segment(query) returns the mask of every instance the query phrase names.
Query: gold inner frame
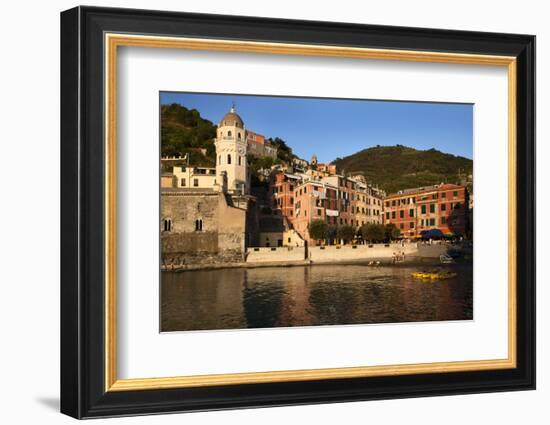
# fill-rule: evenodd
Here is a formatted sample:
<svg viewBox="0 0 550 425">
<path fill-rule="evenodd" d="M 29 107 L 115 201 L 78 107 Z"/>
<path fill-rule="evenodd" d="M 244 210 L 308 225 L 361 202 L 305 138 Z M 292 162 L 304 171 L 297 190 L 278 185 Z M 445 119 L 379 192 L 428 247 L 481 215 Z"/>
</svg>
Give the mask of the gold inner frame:
<svg viewBox="0 0 550 425">
<path fill-rule="evenodd" d="M 150 36 L 107 33 L 105 37 L 105 172 L 105 377 L 105 391 L 122 391 L 262 383 L 364 377 L 491 370 L 515 368 L 517 363 L 516 350 L 516 253 L 516 95 L 516 57 L 502 56 L 348 47 L 320 45 L 312 45 Z M 116 369 L 117 356 L 116 293 L 116 207 L 116 184 L 117 49 L 121 46 L 239 52 L 270 54 L 313 56 L 460 64 L 505 66 L 508 73 L 508 294 L 508 358 L 502 359 L 425 363 L 280 371 L 126 379 L 118 379 Z"/>
</svg>

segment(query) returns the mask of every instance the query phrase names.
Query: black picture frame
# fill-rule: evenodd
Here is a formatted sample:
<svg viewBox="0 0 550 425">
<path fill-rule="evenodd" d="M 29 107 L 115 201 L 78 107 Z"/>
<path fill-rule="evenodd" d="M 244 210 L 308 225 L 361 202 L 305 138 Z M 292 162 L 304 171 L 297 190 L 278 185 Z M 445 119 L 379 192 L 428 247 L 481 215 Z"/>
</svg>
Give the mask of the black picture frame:
<svg viewBox="0 0 550 425">
<path fill-rule="evenodd" d="M 535 389 L 535 37 L 530 35 L 488 33 L 245 17 L 89 7 L 77 7 L 61 13 L 61 319 L 61 412 L 76 418 L 83 418 L 305 404 Z M 515 56 L 517 60 L 517 366 L 512 369 L 288 382 L 133 391 L 105 392 L 104 291 L 104 199 L 105 153 L 102 141 L 104 136 L 104 32 L 129 33 L 289 43 L 303 43 L 338 46 Z"/>
</svg>

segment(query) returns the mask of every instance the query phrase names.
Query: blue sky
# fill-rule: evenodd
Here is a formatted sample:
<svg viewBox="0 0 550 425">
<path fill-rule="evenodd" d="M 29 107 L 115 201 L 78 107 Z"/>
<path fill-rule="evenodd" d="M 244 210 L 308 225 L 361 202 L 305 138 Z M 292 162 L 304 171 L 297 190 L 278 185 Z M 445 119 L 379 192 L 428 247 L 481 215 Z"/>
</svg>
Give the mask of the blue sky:
<svg viewBox="0 0 550 425">
<path fill-rule="evenodd" d="M 238 113 L 243 120 L 246 128 L 269 137 L 281 137 L 299 157 L 309 160 L 314 153 L 320 162 L 329 162 L 338 157 L 343 157 L 372 146 L 401 144 L 423 150 L 434 148 L 444 152 L 471 158 L 473 154 L 473 104 L 454 104 L 340 99 L 301 98 L 266 96 L 230 95 L 162 92 L 160 96 L 161 104 L 178 103 L 190 109 L 197 109 L 203 117 L 217 124 L 234 102 Z"/>
</svg>

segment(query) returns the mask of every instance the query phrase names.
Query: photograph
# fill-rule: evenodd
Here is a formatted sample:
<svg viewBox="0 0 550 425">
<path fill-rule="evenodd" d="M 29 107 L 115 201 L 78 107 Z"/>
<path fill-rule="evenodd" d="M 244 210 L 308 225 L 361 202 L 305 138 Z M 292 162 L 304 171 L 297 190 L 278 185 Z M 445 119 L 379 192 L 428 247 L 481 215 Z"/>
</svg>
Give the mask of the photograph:
<svg viewBox="0 0 550 425">
<path fill-rule="evenodd" d="M 473 104 L 365 99 L 352 99 L 163 91 L 159 93 L 160 147 L 159 158 L 160 198 L 160 332 L 370 324 L 473 320 L 473 151 Z"/>
<path fill-rule="evenodd" d="M 30 197 L 21 184 L 6 185 L 35 206 L 21 209 L 25 201 L 14 202 L 19 215 L 7 223 L 19 244 L 5 244 L 14 255 L 18 277 L 32 267 L 41 285 L 6 285 L 20 292 L 5 299 L 27 301 L 30 286 L 39 291 L 32 306 L 37 315 L 21 315 L 19 304 L 11 301 L 9 315 L 24 322 L 8 327 L 31 354 L 48 340 L 57 344 L 21 378 L 22 367 L 11 367 L 16 396 L 29 373 L 36 377 L 36 419 L 57 403 L 60 413 L 79 419 L 168 414 L 154 421 L 180 422 L 177 413 L 198 412 L 193 417 L 227 423 L 257 423 L 259 416 L 293 407 L 290 415 L 276 413 L 259 422 L 306 421 L 320 412 L 328 424 L 345 417 L 369 415 L 375 422 L 396 423 L 425 417 L 428 401 L 435 421 L 450 415 L 461 425 L 482 409 L 506 424 L 540 416 L 546 394 L 537 387 L 539 341 L 537 295 L 537 181 L 536 94 L 537 46 L 548 27 L 540 10 L 516 8 L 499 7 L 499 20 L 491 19 L 495 11 L 462 7 L 437 15 L 438 7 L 392 7 L 382 15 L 374 4 L 324 7 L 255 3 L 255 8 L 208 0 L 188 10 L 160 10 L 98 6 L 64 6 L 60 16 L 38 9 L 40 35 L 17 41 L 10 82 L 15 130 L 8 139 L 11 179 L 35 188 L 37 171 L 45 184 Z M 52 149 L 40 136 L 31 155 L 21 154 L 20 135 L 29 127 L 28 104 L 40 90 L 48 91 L 40 99 L 54 99 L 58 87 L 60 108 L 41 108 L 32 126 L 60 136 L 60 149 Z M 36 223 L 36 205 L 50 205 L 53 195 L 47 173 L 59 182 L 59 207 L 44 209 L 55 226 L 41 225 L 39 231 L 58 230 L 59 252 L 51 247 L 56 235 L 24 234 L 22 223 Z M 59 57 L 58 67 L 42 67 L 39 79 L 20 71 Z M 47 268 L 58 272 L 60 291 L 41 284 Z M 30 413 L 28 396 L 12 403 L 13 414 Z M 38 340 L 15 335 L 39 325 Z M 43 245 L 29 263 L 28 243 Z M 30 172 L 21 173 L 21 158 L 31 162 Z M 31 55 L 21 55 L 21 46 L 37 46 Z M 400 399 L 409 400 L 409 409 L 398 409 Z M 247 409 L 230 418 L 232 409 Z"/>
</svg>

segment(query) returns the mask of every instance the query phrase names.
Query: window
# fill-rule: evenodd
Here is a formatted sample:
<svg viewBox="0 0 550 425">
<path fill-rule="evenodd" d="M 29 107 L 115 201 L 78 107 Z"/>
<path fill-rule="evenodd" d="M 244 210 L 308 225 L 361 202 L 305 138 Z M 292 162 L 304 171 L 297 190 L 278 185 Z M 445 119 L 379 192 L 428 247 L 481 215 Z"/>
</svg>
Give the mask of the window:
<svg viewBox="0 0 550 425">
<path fill-rule="evenodd" d="M 320 209 L 317 210 L 317 215 L 320 216 L 322 215 L 322 210 Z"/>
<path fill-rule="evenodd" d="M 396 214 L 395 211 L 392 211 L 391 215 L 392 213 L 392 219 L 395 219 L 396 218 Z"/>
<path fill-rule="evenodd" d="M 164 231 L 170 232 L 172 227 L 172 223 L 171 219 L 168 218 L 163 220 L 163 227 Z"/>
<path fill-rule="evenodd" d="M 402 223 L 400 223 L 400 229 L 403 230 L 404 228 L 404 224 Z"/>
<path fill-rule="evenodd" d="M 239 131 L 238 135 L 238 139 L 241 139 L 241 134 Z"/>
<path fill-rule="evenodd" d="M 199 181 L 196 177 L 194 180 L 194 187 L 198 187 L 199 185 Z"/>
<path fill-rule="evenodd" d="M 294 199 L 292 196 L 290 199 L 290 204 L 293 205 L 294 203 Z"/>
<path fill-rule="evenodd" d="M 227 156 L 227 164 L 231 164 L 231 156 L 229 153 Z"/>
<path fill-rule="evenodd" d="M 422 205 L 421 208 L 421 212 L 422 214 L 426 214 L 426 205 Z"/>
<path fill-rule="evenodd" d="M 442 192 L 441 195 L 442 198 L 446 198 L 446 192 Z"/>
<path fill-rule="evenodd" d="M 304 195 L 307 191 L 307 187 L 304 187 L 304 191 L 303 189 Z"/>
<path fill-rule="evenodd" d="M 230 131 L 228 131 L 228 136 L 231 137 L 232 136 L 232 132 Z"/>
<path fill-rule="evenodd" d="M 396 205 L 396 201 L 394 200 L 392 200 L 392 206 L 395 206 Z"/>
<path fill-rule="evenodd" d="M 220 154 L 219 157 L 218 162 L 220 166 L 221 164 L 221 162 L 222 158 Z"/>
<path fill-rule="evenodd" d="M 414 222 L 410 222 L 409 224 L 409 228 L 412 229 L 414 228 Z"/>
<path fill-rule="evenodd" d="M 445 225 L 446 223 L 446 217 L 442 217 L 441 220 L 441 225 Z"/>
<path fill-rule="evenodd" d="M 183 178 L 181 180 L 181 186 L 184 187 L 186 186 L 186 180 L 187 179 Z"/>
<path fill-rule="evenodd" d="M 414 217 L 414 209 L 409 209 L 409 217 Z"/>
<path fill-rule="evenodd" d="M 238 156 L 238 165 L 241 166 L 241 156 Z"/>
<path fill-rule="evenodd" d="M 386 203 L 386 207 L 389 207 L 390 206 L 390 202 L 388 201 L 386 201 L 385 205 Z"/>
<path fill-rule="evenodd" d="M 435 226 L 435 219 L 433 218 L 429 220 L 430 224 L 430 226 Z"/>
<path fill-rule="evenodd" d="M 458 195 L 458 191 L 453 191 L 453 196 L 455 199 Z"/>
<path fill-rule="evenodd" d="M 434 213 L 435 211 L 435 204 L 430 204 L 430 213 Z"/>
<path fill-rule="evenodd" d="M 404 218 L 404 210 L 400 210 L 399 213 L 400 218 Z"/>
<path fill-rule="evenodd" d="M 195 221 L 195 231 L 202 231 L 203 227 L 203 223 L 202 219 L 198 219 L 196 220 Z"/>
<path fill-rule="evenodd" d="M 440 207 L 441 211 L 446 211 L 446 204 L 441 204 L 441 209 Z"/>
<path fill-rule="evenodd" d="M 386 212 L 386 218 L 388 221 L 390 217 L 390 213 L 388 212 Z"/>
</svg>

